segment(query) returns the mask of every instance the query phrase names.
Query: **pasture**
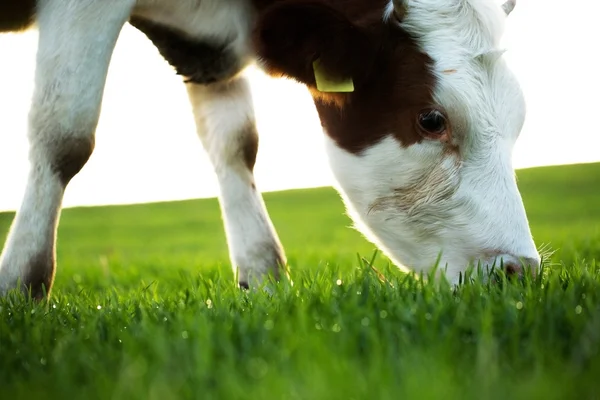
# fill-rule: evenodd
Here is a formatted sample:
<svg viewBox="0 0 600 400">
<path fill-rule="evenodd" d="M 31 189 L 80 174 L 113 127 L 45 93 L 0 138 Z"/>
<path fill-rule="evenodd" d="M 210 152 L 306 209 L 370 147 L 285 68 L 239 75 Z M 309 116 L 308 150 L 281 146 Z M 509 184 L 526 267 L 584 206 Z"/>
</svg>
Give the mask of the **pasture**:
<svg viewBox="0 0 600 400">
<path fill-rule="evenodd" d="M 51 301 L 35 304 L 15 295 L 0 300 L 0 391 L 2 398 L 169 399 L 195 398 L 250 399 L 527 399 L 600 398 L 600 164 L 524 169 L 517 174 L 536 243 L 554 252 L 538 280 L 492 286 L 476 281 L 457 290 L 421 282 L 396 270 L 379 254 L 370 268 L 373 249 L 350 225 L 337 194 L 331 189 L 298 190 L 264 195 L 271 216 L 286 249 L 294 285 L 280 284 L 266 292 L 242 292 L 235 287 L 217 201 L 212 199 L 144 205 L 67 209 L 63 211 L 58 244 L 59 268 Z M 0 214 L 0 237 L 3 241 L 13 214 Z"/>
</svg>

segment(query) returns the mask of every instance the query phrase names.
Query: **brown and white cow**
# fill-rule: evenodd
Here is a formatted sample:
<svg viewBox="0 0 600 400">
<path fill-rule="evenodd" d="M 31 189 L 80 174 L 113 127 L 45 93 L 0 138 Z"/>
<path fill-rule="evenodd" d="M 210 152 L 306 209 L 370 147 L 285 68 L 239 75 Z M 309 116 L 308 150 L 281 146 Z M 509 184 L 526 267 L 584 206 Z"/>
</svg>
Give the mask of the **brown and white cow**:
<svg viewBox="0 0 600 400">
<path fill-rule="evenodd" d="M 39 33 L 35 87 L 29 118 L 30 170 L 26 190 L 0 259 L 0 294 L 17 287 L 30 289 L 37 299 L 51 288 L 56 270 L 55 241 L 63 194 L 70 180 L 80 171 L 92 153 L 107 72 L 113 49 L 123 25 L 129 22 L 146 34 L 163 56 L 184 79 L 203 146 L 210 157 L 220 185 L 220 201 L 232 264 L 241 286 L 254 286 L 271 273 L 279 279 L 286 263 L 284 252 L 254 181 L 253 168 L 259 144 L 249 86 L 242 72 L 253 61 L 274 77 L 288 77 L 308 86 L 322 123 L 331 167 L 339 184 L 338 189 L 357 228 L 399 266 L 408 270 L 427 271 L 438 261 L 453 283 L 471 262 L 490 265 L 502 260 L 507 271 L 521 274 L 524 261 L 536 269 L 540 264 L 512 168 L 511 152 L 525 119 L 525 104 L 519 85 L 503 60 L 499 42 L 506 17 L 514 8 L 514 0 L 501 5 L 491 0 L 4 0 L 0 5 L 0 31 L 15 31 L 37 26 Z"/>
</svg>

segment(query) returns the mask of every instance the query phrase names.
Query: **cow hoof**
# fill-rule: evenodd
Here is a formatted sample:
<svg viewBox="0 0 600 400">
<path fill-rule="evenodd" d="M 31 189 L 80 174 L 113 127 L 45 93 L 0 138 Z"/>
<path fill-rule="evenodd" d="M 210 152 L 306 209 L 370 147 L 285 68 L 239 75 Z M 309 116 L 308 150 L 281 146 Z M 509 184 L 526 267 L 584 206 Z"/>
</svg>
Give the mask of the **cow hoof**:
<svg viewBox="0 0 600 400">
<path fill-rule="evenodd" d="M 262 246 L 257 246 L 243 257 L 238 257 L 236 276 L 237 274 L 238 285 L 241 289 L 248 290 L 264 286 L 271 281 L 278 282 L 282 279 L 287 277 L 286 266 L 287 262 L 286 258 L 279 246 L 275 246 L 271 244 Z"/>
</svg>

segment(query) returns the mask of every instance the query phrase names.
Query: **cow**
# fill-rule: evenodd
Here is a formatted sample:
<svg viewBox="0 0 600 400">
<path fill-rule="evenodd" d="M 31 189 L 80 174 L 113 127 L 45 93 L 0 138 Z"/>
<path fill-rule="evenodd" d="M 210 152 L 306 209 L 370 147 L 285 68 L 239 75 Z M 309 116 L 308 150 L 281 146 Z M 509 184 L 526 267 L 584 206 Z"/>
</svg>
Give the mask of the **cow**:
<svg viewBox="0 0 600 400">
<path fill-rule="evenodd" d="M 56 239 L 63 195 L 71 179 L 83 168 L 93 151 L 108 67 L 121 30 L 127 22 L 142 32 L 183 80 L 193 111 L 198 134 L 219 181 L 219 200 L 232 268 L 240 288 L 255 288 L 271 276 L 277 281 L 288 276 L 285 252 L 255 182 L 253 172 L 259 141 L 246 68 L 253 63 L 274 78 L 292 79 L 305 86 L 312 96 L 324 133 L 326 151 L 339 194 L 355 227 L 397 266 L 405 271 L 428 272 L 437 266 L 448 281 L 456 284 L 469 265 L 501 266 L 507 274 L 519 276 L 539 268 L 540 261 L 516 181 L 511 154 L 526 117 L 525 100 L 517 80 L 503 58 L 504 49 L 499 46 L 507 17 L 516 5 L 514 0 L 501 4 L 488 0 L 4 0 L 0 6 L 0 33 L 37 29 L 39 33 L 34 89 L 28 123 L 30 167 L 24 197 L 11 225 L 0 259 L 0 294 L 19 288 L 37 300 L 50 295 L 56 270 Z"/>
</svg>

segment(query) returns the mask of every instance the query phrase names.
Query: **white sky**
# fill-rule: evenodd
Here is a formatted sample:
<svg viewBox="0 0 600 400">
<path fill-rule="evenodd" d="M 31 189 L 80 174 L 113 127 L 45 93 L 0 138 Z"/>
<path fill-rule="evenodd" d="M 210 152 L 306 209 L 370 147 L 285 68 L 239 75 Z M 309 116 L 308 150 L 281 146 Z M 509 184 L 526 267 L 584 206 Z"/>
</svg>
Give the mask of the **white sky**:
<svg viewBox="0 0 600 400">
<path fill-rule="evenodd" d="M 87 165 L 70 183 L 64 201 L 65 206 L 150 202 L 213 196 L 217 194 L 216 179 L 196 134 L 186 93 L 180 80 L 143 35 L 127 25 L 122 33 L 114 54 L 108 76 L 100 122 L 97 130 L 96 149 Z M 508 51 L 505 56 L 520 80 L 528 102 L 528 115 L 525 127 L 515 149 L 515 167 L 520 168 L 536 166 L 600 161 L 600 124 L 595 118 L 600 109 L 600 75 L 597 70 L 600 29 L 597 18 L 600 12 L 600 0 L 519 0 L 517 7 L 509 19 L 504 44 Z M 322 133 L 316 112 L 307 91 L 294 82 L 269 78 L 252 68 L 249 73 L 254 91 L 256 113 L 261 140 L 255 172 L 259 189 L 266 191 L 329 185 L 333 182 L 322 145 Z M 19 207 L 28 167 L 26 131 L 29 103 L 32 91 L 37 31 L 17 35 L 0 35 L 0 210 L 13 210 Z"/>
</svg>

